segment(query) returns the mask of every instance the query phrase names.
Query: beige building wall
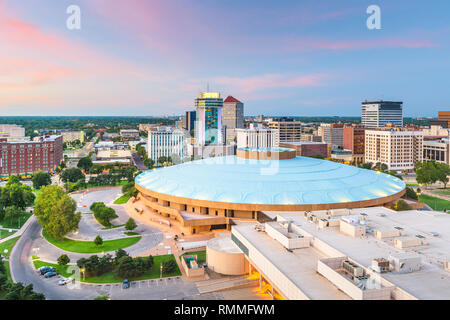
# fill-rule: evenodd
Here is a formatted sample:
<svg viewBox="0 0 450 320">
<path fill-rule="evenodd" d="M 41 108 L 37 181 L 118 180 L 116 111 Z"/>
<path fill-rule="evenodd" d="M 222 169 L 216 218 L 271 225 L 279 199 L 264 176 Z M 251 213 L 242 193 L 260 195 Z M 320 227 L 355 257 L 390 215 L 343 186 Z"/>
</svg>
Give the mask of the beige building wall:
<svg viewBox="0 0 450 320">
<path fill-rule="evenodd" d="M 414 131 L 395 129 L 390 129 L 386 130 L 365 130 L 365 150 L 364 161 L 374 163 L 380 162 L 388 165 L 388 170 L 405 171 L 412 171 L 416 162 L 423 161 L 423 138 L 424 136 L 422 131 Z"/>
</svg>

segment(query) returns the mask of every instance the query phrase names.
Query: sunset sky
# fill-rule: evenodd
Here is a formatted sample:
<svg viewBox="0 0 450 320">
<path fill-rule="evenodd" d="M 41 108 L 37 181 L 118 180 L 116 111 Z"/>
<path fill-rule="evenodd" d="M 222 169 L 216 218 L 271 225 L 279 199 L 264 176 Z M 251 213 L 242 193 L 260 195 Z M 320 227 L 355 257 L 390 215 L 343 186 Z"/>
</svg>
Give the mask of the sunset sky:
<svg viewBox="0 0 450 320">
<path fill-rule="evenodd" d="M 405 116 L 437 116 L 437 110 L 450 110 L 450 0 L 421 1 L 415 0 L 346 0 L 338 1 L 210 0 L 0 0 L 0 115 L 114 115 L 147 116 L 178 115 L 193 108 L 194 99 L 199 91 L 205 91 L 208 82 L 211 90 L 220 91 L 223 96 L 232 95 L 245 103 L 245 115 L 360 116 L 360 103 L 365 100 L 379 99 L 404 101 Z M 368 30 L 366 26 L 366 8 L 372 4 L 380 5 L 382 15 L 382 30 Z M 73 4 L 81 6 L 82 30 L 68 30 L 66 8 Z"/>
</svg>

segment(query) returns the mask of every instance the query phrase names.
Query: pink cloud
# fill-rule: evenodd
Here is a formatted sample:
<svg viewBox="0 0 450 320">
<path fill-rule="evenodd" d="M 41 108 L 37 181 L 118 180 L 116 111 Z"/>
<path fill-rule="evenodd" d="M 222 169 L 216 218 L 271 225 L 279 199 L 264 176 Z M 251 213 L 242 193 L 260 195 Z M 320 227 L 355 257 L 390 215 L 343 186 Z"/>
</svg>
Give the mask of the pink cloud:
<svg viewBox="0 0 450 320">
<path fill-rule="evenodd" d="M 331 75 L 321 74 L 313 74 L 301 76 L 288 76 L 277 74 L 267 74 L 265 75 L 242 78 L 234 77 L 221 77 L 215 78 L 213 82 L 217 85 L 226 86 L 245 93 L 251 93 L 251 92 L 274 88 L 283 88 L 306 87 L 324 86 L 324 80 L 329 79 Z"/>
</svg>

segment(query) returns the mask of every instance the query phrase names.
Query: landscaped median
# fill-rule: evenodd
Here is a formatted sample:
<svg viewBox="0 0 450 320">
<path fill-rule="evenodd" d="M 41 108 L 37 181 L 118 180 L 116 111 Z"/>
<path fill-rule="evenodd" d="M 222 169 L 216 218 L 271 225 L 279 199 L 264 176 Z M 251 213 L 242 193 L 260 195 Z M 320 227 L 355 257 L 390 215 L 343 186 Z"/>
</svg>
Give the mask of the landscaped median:
<svg viewBox="0 0 450 320">
<path fill-rule="evenodd" d="M 142 236 L 130 237 L 123 238 L 112 240 L 107 240 L 103 241 L 103 244 L 99 246 L 95 245 L 93 241 L 86 241 L 74 240 L 65 238 L 62 240 L 58 240 L 52 237 L 44 231 L 42 233 L 43 236 L 48 242 L 61 249 L 69 252 L 80 253 L 95 253 L 108 252 L 129 247 L 135 244 L 141 240 Z"/>
<path fill-rule="evenodd" d="M 115 202 L 113 203 L 118 205 L 127 203 L 131 197 L 130 195 L 122 195 L 122 196 L 118 198 L 114 201 Z"/>
<path fill-rule="evenodd" d="M 130 281 L 139 281 L 144 280 L 155 279 L 160 278 L 160 267 L 163 262 L 171 260 L 175 261 L 175 257 L 172 255 L 163 255 L 159 256 L 153 256 L 154 262 L 153 267 L 149 271 L 142 275 L 138 277 L 133 278 L 129 278 Z M 80 282 L 91 283 L 119 283 L 123 281 L 123 279 L 119 278 L 114 275 L 112 271 L 109 271 L 97 277 L 85 277 L 83 280 L 83 275 L 81 274 Z M 49 266 L 54 267 L 61 276 L 66 277 L 71 277 L 74 275 L 68 273 L 67 269 L 71 265 L 65 266 L 61 266 L 57 264 L 49 263 L 44 261 L 38 260 L 34 260 L 33 263 L 36 269 L 43 266 Z M 170 273 L 166 274 L 163 273 L 163 278 L 170 277 L 180 276 L 181 273 L 178 267 L 177 267 L 175 272 Z"/>
</svg>

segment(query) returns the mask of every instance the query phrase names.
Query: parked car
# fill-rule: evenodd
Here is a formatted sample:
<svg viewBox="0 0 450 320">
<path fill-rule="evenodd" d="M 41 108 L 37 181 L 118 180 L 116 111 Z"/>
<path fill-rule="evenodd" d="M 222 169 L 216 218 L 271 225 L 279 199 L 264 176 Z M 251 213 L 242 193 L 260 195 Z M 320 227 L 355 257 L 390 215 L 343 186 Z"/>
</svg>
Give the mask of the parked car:
<svg viewBox="0 0 450 320">
<path fill-rule="evenodd" d="M 49 272 L 56 272 L 56 269 L 52 267 L 44 267 L 44 268 L 40 270 L 41 275 L 44 275 Z"/>
<path fill-rule="evenodd" d="M 44 274 L 45 279 L 46 278 L 50 278 L 58 275 L 56 274 L 58 273 L 51 271 Z"/>
<path fill-rule="evenodd" d="M 127 289 L 130 288 L 130 281 L 127 279 L 126 278 L 123 282 L 123 289 Z"/>
<path fill-rule="evenodd" d="M 73 279 L 71 278 L 64 278 L 60 280 L 59 279 L 58 285 L 63 286 L 72 282 L 73 282 Z"/>
<path fill-rule="evenodd" d="M 47 269 L 51 267 L 48 266 L 43 266 L 37 269 L 38 274 L 39 272 L 40 274 L 43 269 Z"/>
</svg>

